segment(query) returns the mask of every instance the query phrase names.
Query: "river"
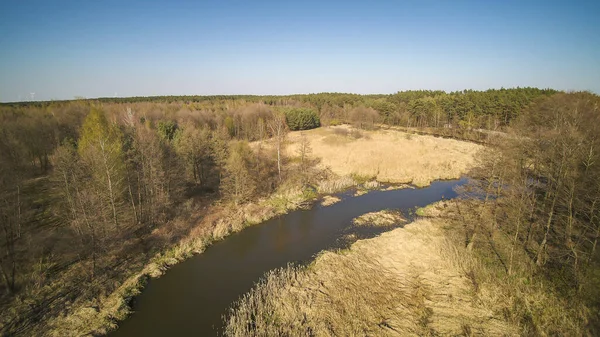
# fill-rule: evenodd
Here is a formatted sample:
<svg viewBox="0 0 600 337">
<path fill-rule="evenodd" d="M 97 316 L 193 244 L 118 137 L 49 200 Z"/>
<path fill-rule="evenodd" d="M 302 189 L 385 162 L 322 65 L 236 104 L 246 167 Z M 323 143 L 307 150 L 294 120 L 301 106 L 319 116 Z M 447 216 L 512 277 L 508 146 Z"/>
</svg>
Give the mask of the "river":
<svg viewBox="0 0 600 337">
<path fill-rule="evenodd" d="M 365 213 L 389 209 L 398 209 L 407 215 L 412 210 L 446 198 L 456 197 L 454 187 L 465 183 L 466 179 L 448 181 L 438 181 L 425 188 L 382 191 L 373 191 L 365 195 L 354 197 L 351 191 L 337 195 L 343 199 L 339 203 L 326 207 L 316 205 L 310 209 L 294 211 L 290 213 L 247 228 L 212 245 L 204 252 L 172 267 L 160 278 L 151 280 L 133 303 L 135 313 L 120 324 L 119 329 L 109 335 L 115 337 L 128 336 L 218 336 L 223 324 L 223 316 L 237 299 L 251 288 L 267 271 L 284 266 L 290 262 L 301 263 L 310 262 L 316 253 L 322 250 L 346 246 L 349 242 L 344 237 L 353 232 L 359 238 L 377 235 L 377 229 L 362 230 L 358 232 L 351 225 L 352 219 Z"/>
</svg>

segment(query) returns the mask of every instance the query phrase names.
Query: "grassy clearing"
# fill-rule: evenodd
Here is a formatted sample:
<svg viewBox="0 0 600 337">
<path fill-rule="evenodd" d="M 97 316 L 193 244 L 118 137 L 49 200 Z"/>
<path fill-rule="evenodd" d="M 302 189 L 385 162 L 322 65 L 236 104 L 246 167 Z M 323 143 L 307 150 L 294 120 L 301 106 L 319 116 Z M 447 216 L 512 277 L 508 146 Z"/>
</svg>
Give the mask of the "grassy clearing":
<svg viewBox="0 0 600 337">
<path fill-rule="evenodd" d="M 438 179 L 451 179 L 458 178 L 469 171 L 475 164 L 474 156 L 483 146 L 451 139 L 437 138 L 432 136 L 412 135 L 408 138 L 404 132 L 392 130 L 358 131 L 346 125 L 333 127 L 316 129 L 302 132 L 309 139 L 312 150 L 312 155 L 321 159 L 321 165 L 328 167 L 339 176 L 371 177 L 380 182 L 405 183 L 412 183 L 418 186 L 425 186 Z M 300 132 L 292 132 L 289 137 L 290 143 L 288 153 L 295 153 L 300 139 Z"/>
</svg>

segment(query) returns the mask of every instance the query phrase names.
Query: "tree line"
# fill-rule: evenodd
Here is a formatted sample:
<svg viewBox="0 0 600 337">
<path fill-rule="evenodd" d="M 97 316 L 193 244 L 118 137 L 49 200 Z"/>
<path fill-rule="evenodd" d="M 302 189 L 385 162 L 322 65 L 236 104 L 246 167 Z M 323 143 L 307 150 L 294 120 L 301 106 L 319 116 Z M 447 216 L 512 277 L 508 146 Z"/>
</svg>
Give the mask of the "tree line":
<svg viewBox="0 0 600 337">
<path fill-rule="evenodd" d="M 557 90 L 526 87 L 525 88 L 493 89 L 483 91 L 467 90 L 452 92 L 425 90 L 405 91 L 387 95 L 364 95 L 340 93 L 327 93 L 280 96 L 255 96 L 249 95 L 215 96 L 166 96 L 115 98 L 103 98 L 88 100 L 41 102 L 4 103 L 4 106 L 16 108 L 33 107 L 65 106 L 77 102 L 93 102 L 112 105 L 137 104 L 144 105 L 153 103 L 161 105 L 165 109 L 177 109 L 181 108 L 196 112 L 202 111 L 211 113 L 227 111 L 235 107 L 258 104 L 270 107 L 285 107 L 308 108 L 317 113 L 320 120 L 324 125 L 343 123 L 351 123 L 364 124 L 369 121 L 391 125 L 410 127 L 480 128 L 494 130 L 506 128 L 532 100 L 542 96 L 549 96 L 555 94 Z M 242 121 L 238 119 L 229 122 L 232 128 L 237 128 Z"/>
<path fill-rule="evenodd" d="M 492 259 L 505 271 L 501 277 L 519 277 L 519 270 L 534 279 L 540 275 L 548 284 L 548 291 L 558 293 L 575 313 L 568 313 L 572 317 L 577 317 L 579 326 L 593 335 L 600 331 L 599 303 L 600 276 L 600 256 L 598 244 L 600 231 L 600 97 L 590 93 L 560 93 L 532 102 L 511 125 L 508 136 L 498 138 L 487 148 L 481 159 L 481 166 L 476 175 L 477 179 L 467 191 L 467 200 L 475 205 L 462 210 L 465 227 L 465 244 L 471 249 L 487 247 L 494 252 Z"/>
</svg>

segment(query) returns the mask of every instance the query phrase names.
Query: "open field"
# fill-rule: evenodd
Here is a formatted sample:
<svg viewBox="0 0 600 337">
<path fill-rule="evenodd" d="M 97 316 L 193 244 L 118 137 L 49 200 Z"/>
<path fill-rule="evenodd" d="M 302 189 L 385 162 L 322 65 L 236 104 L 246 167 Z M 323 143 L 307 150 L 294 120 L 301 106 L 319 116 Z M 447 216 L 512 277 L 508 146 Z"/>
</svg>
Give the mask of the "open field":
<svg viewBox="0 0 600 337">
<path fill-rule="evenodd" d="M 296 152 L 302 135 L 306 136 L 312 149 L 312 155 L 321 159 L 321 165 L 328 167 L 335 173 L 341 176 L 354 175 L 373 177 L 379 182 L 404 183 L 412 183 L 418 186 L 424 186 L 437 179 L 450 179 L 457 178 L 469 171 L 475 163 L 475 155 L 483 146 L 451 139 L 438 138 L 431 136 L 414 135 L 394 130 L 383 130 L 369 131 L 357 130 L 345 125 L 290 133 L 289 137 L 290 145 L 287 150 L 291 154 Z"/>
</svg>

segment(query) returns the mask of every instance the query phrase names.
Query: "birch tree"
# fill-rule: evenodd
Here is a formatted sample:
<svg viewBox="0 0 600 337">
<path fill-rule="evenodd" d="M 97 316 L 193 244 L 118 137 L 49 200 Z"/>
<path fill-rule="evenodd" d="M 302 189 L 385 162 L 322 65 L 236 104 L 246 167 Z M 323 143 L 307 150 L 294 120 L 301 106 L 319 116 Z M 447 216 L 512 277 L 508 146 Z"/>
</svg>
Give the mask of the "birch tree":
<svg viewBox="0 0 600 337">
<path fill-rule="evenodd" d="M 285 150 L 286 140 L 287 135 L 288 131 L 285 115 L 281 112 L 277 112 L 269 122 L 268 126 L 273 138 L 275 145 L 277 157 L 277 165 L 278 177 L 280 184 L 282 181 L 282 169 L 283 151 Z"/>
<path fill-rule="evenodd" d="M 124 189 L 124 161 L 122 147 L 122 142 L 120 130 L 114 125 L 110 125 L 102 112 L 97 109 L 93 109 L 86 118 L 83 125 L 79 142 L 78 150 L 82 159 L 90 171 L 93 182 L 98 192 L 108 205 L 110 212 L 110 216 L 115 229 L 119 227 L 119 207 L 122 200 L 122 196 Z"/>
</svg>

